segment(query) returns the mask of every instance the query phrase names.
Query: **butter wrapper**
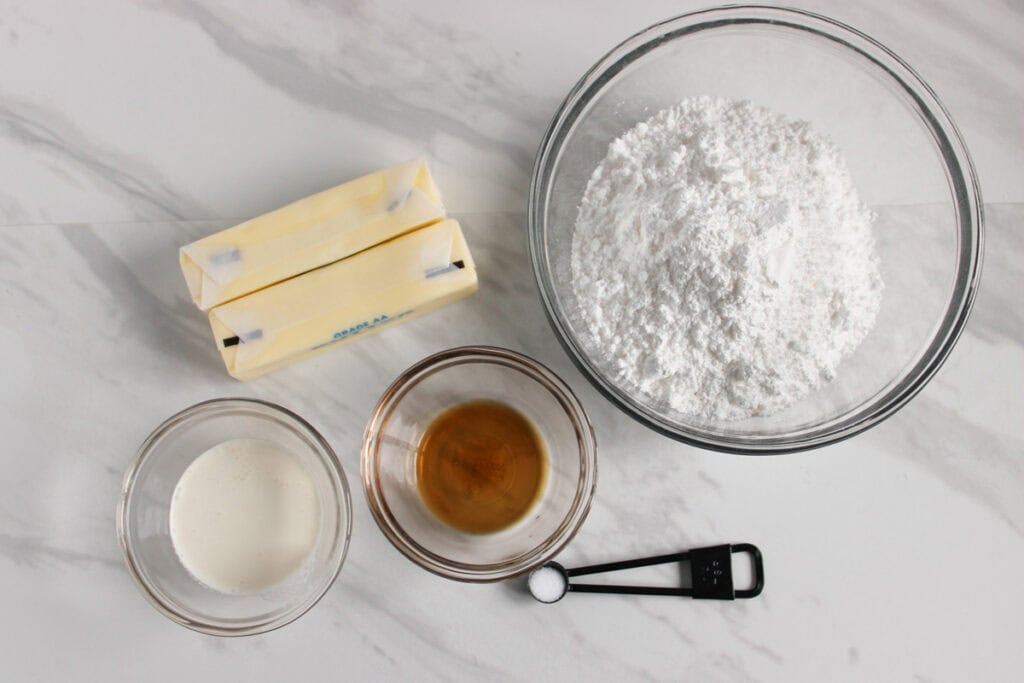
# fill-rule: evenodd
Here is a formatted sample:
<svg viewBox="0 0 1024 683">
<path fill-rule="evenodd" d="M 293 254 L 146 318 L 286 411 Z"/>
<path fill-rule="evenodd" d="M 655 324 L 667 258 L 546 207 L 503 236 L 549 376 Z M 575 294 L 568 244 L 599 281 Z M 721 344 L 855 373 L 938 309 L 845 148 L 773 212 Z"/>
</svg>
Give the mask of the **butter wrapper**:
<svg viewBox="0 0 1024 683">
<path fill-rule="evenodd" d="M 476 268 L 457 220 L 445 220 L 402 236 L 335 263 L 327 265 L 213 308 L 208 314 L 214 338 L 229 374 L 241 380 L 251 379 L 269 371 L 373 333 L 473 294 L 478 288 Z"/>
<path fill-rule="evenodd" d="M 444 219 L 447 212 L 425 161 L 417 160 L 397 165 L 362 177 L 316 194 L 187 245 L 180 248 L 180 265 L 193 301 L 202 311 L 297 275 L 347 257 L 410 231 Z"/>
</svg>

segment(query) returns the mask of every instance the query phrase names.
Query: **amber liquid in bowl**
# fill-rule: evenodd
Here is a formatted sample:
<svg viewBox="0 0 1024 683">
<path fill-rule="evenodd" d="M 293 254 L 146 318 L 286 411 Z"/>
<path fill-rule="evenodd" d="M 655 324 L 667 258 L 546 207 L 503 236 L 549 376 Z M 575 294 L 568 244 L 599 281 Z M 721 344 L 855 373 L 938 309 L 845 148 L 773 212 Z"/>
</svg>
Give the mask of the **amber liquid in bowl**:
<svg viewBox="0 0 1024 683">
<path fill-rule="evenodd" d="M 547 458 L 543 441 L 532 423 L 515 409 L 497 401 L 472 401 L 456 405 L 444 411 L 429 424 L 418 446 L 417 461 L 417 483 L 420 496 L 429 510 L 444 523 L 456 529 L 471 533 L 492 533 L 510 527 L 525 516 L 539 498 L 544 486 L 547 472 Z"/>
</svg>

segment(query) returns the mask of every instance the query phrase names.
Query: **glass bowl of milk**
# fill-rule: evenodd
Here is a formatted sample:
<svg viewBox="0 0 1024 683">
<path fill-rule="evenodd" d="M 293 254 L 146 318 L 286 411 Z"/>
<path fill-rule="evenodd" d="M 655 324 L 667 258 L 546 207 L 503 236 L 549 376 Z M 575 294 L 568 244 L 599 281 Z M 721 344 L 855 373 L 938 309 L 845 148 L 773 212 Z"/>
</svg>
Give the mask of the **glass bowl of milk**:
<svg viewBox="0 0 1024 683">
<path fill-rule="evenodd" d="M 169 418 L 146 439 L 124 480 L 117 515 L 118 537 L 129 571 L 146 598 L 164 615 L 195 631 L 222 636 L 252 635 L 284 626 L 309 610 L 329 589 L 343 565 L 351 532 L 351 503 L 347 481 L 338 459 L 323 437 L 301 417 L 279 406 L 253 399 L 218 399 L 197 404 Z"/>
</svg>

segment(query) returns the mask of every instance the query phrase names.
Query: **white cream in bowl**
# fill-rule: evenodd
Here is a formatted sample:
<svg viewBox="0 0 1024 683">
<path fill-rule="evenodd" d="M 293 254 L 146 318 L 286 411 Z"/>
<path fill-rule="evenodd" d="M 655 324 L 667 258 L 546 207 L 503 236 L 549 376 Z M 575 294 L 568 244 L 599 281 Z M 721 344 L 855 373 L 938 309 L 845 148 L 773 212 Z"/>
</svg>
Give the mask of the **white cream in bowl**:
<svg viewBox="0 0 1024 683">
<path fill-rule="evenodd" d="M 288 452 L 270 441 L 255 439 L 233 439 L 214 446 L 201 455 L 185 470 L 174 491 L 170 508 L 170 534 L 175 551 L 183 564 L 199 581 L 216 590 L 231 593 L 248 593 L 260 591 L 281 582 L 301 566 L 316 543 L 320 527 L 320 504 L 313 481 L 299 462 Z"/>
</svg>

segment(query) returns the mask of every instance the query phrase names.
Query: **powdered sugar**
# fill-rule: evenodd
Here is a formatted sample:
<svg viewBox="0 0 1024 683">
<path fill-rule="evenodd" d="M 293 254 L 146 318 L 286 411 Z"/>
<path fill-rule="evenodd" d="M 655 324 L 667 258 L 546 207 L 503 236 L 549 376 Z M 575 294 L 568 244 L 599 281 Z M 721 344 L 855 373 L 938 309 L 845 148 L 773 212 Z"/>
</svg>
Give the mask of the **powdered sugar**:
<svg viewBox="0 0 1024 683">
<path fill-rule="evenodd" d="M 807 125 L 745 102 L 701 97 L 688 99 L 639 124 L 611 144 L 606 157 L 593 172 L 580 205 L 572 245 L 572 275 L 583 330 L 581 342 L 619 384 L 679 412 L 707 419 L 736 419 L 773 413 L 795 402 L 834 377 L 841 360 L 856 348 L 872 328 L 880 306 L 882 285 L 871 229 L 872 215 L 860 202 L 839 148 Z"/>
</svg>

